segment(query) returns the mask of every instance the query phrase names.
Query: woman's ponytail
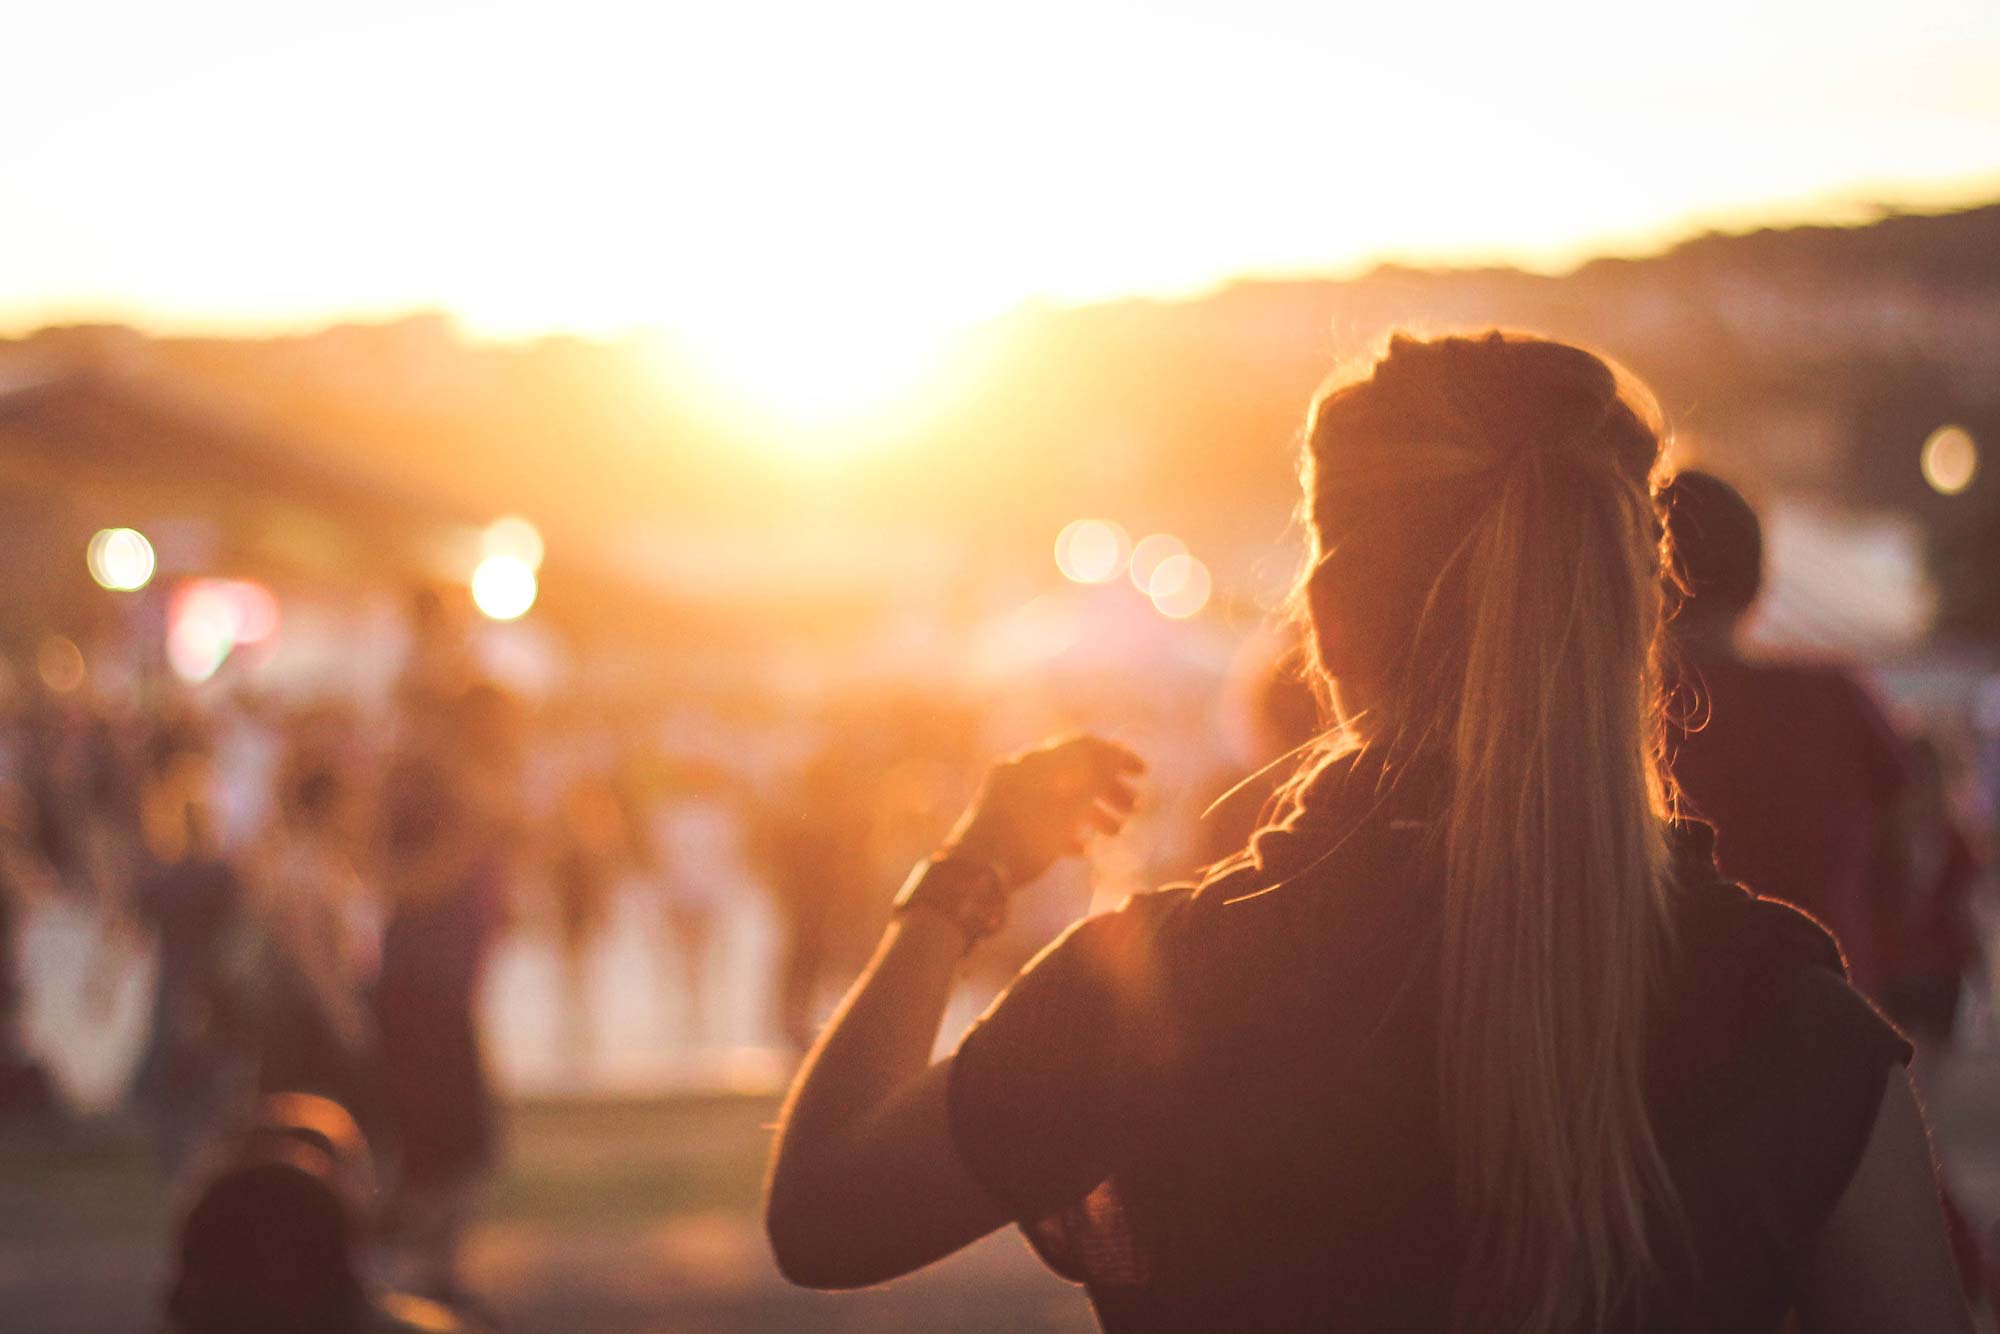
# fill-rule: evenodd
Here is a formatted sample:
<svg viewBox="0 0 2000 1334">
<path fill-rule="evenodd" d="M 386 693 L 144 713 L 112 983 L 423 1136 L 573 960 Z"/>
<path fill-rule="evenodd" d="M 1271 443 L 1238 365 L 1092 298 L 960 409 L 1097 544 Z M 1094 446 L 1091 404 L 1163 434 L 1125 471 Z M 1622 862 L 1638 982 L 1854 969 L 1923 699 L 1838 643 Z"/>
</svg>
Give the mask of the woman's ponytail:
<svg viewBox="0 0 2000 1334">
<path fill-rule="evenodd" d="M 1653 756 L 1649 659 L 1658 613 L 1647 493 L 1604 459 L 1533 447 L 1512 463 L 1467 550 L 1464 684 L 1452 737 L 1454 782 L 1444 830 L 1441 1075 L 1466 1250 L 1459 1287 L 1458 1328 L 1538 1330 L 1600 1324 L 1631 1283 L 1653 1268 L 1652 1217 L 1673 1194 L 1644 1103 L 1642 1052 L 1647 1006 L 1664 936 L 1667 857 L 1662 795 Z"/>
</svg>

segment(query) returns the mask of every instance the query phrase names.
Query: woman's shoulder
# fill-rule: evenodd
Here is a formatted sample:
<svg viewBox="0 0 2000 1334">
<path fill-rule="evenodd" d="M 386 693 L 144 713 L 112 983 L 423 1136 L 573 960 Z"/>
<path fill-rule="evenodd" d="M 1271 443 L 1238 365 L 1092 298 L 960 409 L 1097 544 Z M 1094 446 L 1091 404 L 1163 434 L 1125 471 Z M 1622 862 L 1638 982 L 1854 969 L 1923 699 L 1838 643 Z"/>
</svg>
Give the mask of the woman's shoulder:
<svg viewBox="0 0 2000 1334">
<path fill-rule="evenodd" d="M 1713 835 L 1706 825 L 1677 825 L 1678 872 L 1673 903 L 1673 960 L 1667 973 L 1670 1012 L 1674 1001 L 1693 1002 L 1699 1019 L 1714 1020 L 1717 1008 L 1741 1010 L 1746 1032 L 1777 1040 L 1815 1036 L 1798 1030 L 1807 1018 L 1838 1018 L 1828 1036 L 1871 1043 L 1886 1052 L 1907 1050 L 1891 1025 L 1850 985 L 1840 944 L 1826 926 L 1795 905 L 1762 896 L 1722 876 L 1713 863 Z"/>
<path fill-rule="evenodd" d="M 1848 981 L 1838 944 L 1824 926 L 1790 904 L 1758 896 L 1687 855 L 1688 834 L 1684 833 L 1674 952 L 1655 1034 L 1650 1073 L 1656 1121 L 1668 1153 L 1713 1165 L 1700 1175 L 1701 1189 L 1728 1194 L 1754 1188 L 1760 1225 L 1783 1246 L 1804 1246 L 1816 1233 L 1859 1161 L 1890 1071 L 1908 1060 L 1912 1049 L 1899 1032 Z"/>
<path fill-rule="evenodd" d="M 1080 918 L 1035 957 L 1016 981 L 1044 974 L 1084 975 L 1101 984 L 1113 985 L 1155 971 L 1154 960 L 1167 949 L 1194 905 L 1197 890 L 1193 884 L 1179 883 L 1131 894 L 1114 908 Z"/>
</svg>

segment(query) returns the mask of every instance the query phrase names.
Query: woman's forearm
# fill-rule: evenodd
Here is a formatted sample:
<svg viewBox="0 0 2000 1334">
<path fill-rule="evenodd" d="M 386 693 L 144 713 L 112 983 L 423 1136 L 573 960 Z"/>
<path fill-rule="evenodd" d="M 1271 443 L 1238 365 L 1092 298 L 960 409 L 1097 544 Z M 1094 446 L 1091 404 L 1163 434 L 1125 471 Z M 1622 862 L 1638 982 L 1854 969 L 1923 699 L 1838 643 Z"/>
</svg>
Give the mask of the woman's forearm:
<svg viewBox="0 0 2000 1334">
<path fill-rule="evenodd" d="M 782 1114 L 771 1174 L 774 1196 L 791 1175 L 814 1176 L 813 1163 L 838 1153 L 841 1142 L 894 1093 L 927 1068 L 965 941 L 957 926 L 938 914 L 912 913 L 891 923 L 870 961 L 807 1055 Z"/>
<path fill-rule="evenodd" d="M 896 1276 L 942 1256 L 998 1225 L 1004 1217 L 967 1181 L 952 1159 L 941 1085 L 928 1061 L 965 939 L 948 918 L 914 912 L 892 924 L 874 956 L 809 1054 L 782 1114 L 766 1194 L 766 1227 L 780 1270 L 795 1282 L 824 1289 L 862 1286 Z"/>
</svg>

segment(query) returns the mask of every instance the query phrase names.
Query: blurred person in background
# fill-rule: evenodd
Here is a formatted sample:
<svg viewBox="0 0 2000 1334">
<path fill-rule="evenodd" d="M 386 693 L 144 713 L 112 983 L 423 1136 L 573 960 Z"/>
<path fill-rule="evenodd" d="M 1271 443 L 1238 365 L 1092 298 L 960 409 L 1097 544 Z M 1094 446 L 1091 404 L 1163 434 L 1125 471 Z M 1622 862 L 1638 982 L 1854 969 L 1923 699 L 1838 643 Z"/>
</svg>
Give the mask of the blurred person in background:
<svg viewBox="0 0 2000 1334">
<path fill-rule="evenodd" d="M 225 852 L 247 853 L 280 816 L 281 765 L 285 759 L 286 743 L 273 701 L 241 685 L 213 711 L 208 728 L 215 779 L 217 835 Z"/>
<path fill-rule="evenodd" d="M 375 1021 L 368 1004 L 381 954 L 381 911 L 355 869 L 345 835 L 353 796 L 330 764 L 291 767 L 277 805 L 278 819 L 252 877 L 258 920 L 266 935 L 256 1020 L 261 1033 L 258 1085 L 265 1092 L 301 1091 L 331 1097 L 367 1121 L 374 1114 Z"/>
<path fill-rule="evenodd" d="M 112 716 L 84 687 L 65 695 L 42 694 L 31 707 L 26 730 L 24 777 L 35 849 L 60 886 L 113 920 L 121 913 L 132 878 L 145 863 L 140 824 L 140 793 L 152 735 L 162 731 L 178 735 L 200 731 L 191 718 L 172 712 L 145 727 L 133 719 Z"/>
<path fill-rule="evenodd" d="M 33 905 L 58 893 L 53 877 L 34 845 L 32 803 L 25 783 L 26 741 L 13 700 L 0 688 L 0 1123 L 15 1118 L 37 1118 L 51 1114 L 58 1106 L 54 1087 L 43 1065 L 30 1053 L 22 1031 L 23 997 L 18 950 L 21 927 Z"/>
<path fill-rule="evenodd" d="M 1739 651 L 1738 631 L 1762 587 L 1763 540 L 1757 514 L 1732 486 L 1711 474 L 1691 469 L 1680 472 L 1665 489 L 1666 519 L 1673 545 L 1668 761 L 1675 784 L 1691 813 L 1715 827 L 1718 867 L 1756 892 L 1796 905 L 1826 926 L 1840 943 L 1854 985 L 1879 1001 L 1888 978 L 1895 908 L 1907 897 L 1895 842 L 1902 830 L 1899 812 L 1909 784 L 1901 741 L 1882 709 L 1850 673 L 1830 664 L 1752 661 Z"/>
<path fill-rule="evenodd" d="M 297 1093 L 267 1097 L 238 1142 L 222 1155 L 181 1221 L 176 1234 L 174 1268 L 165 1305 L 169 1334 L 478 1334 L 475 1323 L 439 1303 L 380 1288 L 370 1280 L 365 1259 L 366 1220 L 373 1178 L 366 1140 L 342 1106 L 323 1098 Z"/>
<path fill-rule="evenodd" d="M 591 995 L 590 961 L 609 914 L 611 898 L 629 860 L 630 839 L 611 775 L 585 763 L 562 781 L 548 838 L 548 874 L 555 901 L 562 990 L 564 1059 L 573 1082 L 587 1077 L 595 1054 L 596 1032 Z"/>
<path fill-rule="evenodd" d="M 508 895 L 521 819 L 516 798 L 521 726 L 517 702 L 495 686 L 479 683 L 442 706 L 426 701 L 414 707 L 440 712 L 408 722 L 403 749 L 392 763 L 383 791 L 380 877 L 389 904 L 373 1008 L 380 1055 L 384 1125 L 392 1140 L 390 1224 L 405 1264 L 407 1285 L 425 1295 L 453 1302 L 463 1298 L 457 1259 L 476 1191 L 498 1151 L 498 1110 L 479 1029 L 478 1006 L 487 964 L 509 915 Z"/>
<path fill-rule="evenodd" d="M 1106 1329 L 1771 1330 L 1797 1311 L 1810 1331 L 1969 1330 L 1945 1241 L 1927 1135 L 1904 1070 L 1908 1047 L 1845 981 L 1833 941 L 1803 914 L 1719 879 L 1700 828 L 1672 824 L 1658 750 L 1660 555 L 1652 478 L 1662 438 L 1645 391 L 1587 351 L 1496 332 L 1475 338 L 1395 339 L 1372 371 L 1321 396 L 1306 430 L 1311 559 L 1299 595 L 1339 722 L 1287 785 L 1281 815 L 1199 884 L 1145 894 L 1074 927 L 1026 970 L 941 1063 L 930 1056 L 962 957 L 1003 918 L 1010 894 L 1132 810 L 1136 757 L 1087 736 L 1027 751 L 997 766 L 940 851 L 913 871 L 877 954 L 807 1059 L 783 1111 L 767 1191 L 767 1226 L 781 1269 L 813 1287 L 858 1287 L 919 1268 L 1012 1219 L 1061 1274 L 1084 1283 Z"/>
<path fill-rule="evenodd" d="M 407 652 L 404 667 L 396 685 L 396 710 L 400 726 L 422 726 L 448 717 L 455 701 L 480 680 L 472 646 L 462 617 L 436 588 L 425 587 L 413 591 L 406 613 Z"/>
<path fill-rule="evenodd" d="M 1954 1037 L 1966 975 L 1983 976 L 1983 957 L 1973 910 L 1973 894 L 1982 870 L 1952 806 L 1944 759 L 1936 742 L 1926 736 L 1910 741 L 1906 753 L 1910 782 L 1897 816 L 1897 852 L 1903 860 L 1898 878 L 1907 890 L 1888 932 L 1888 955 L 1881 1001 L 1886 1012 L 1917 1045 L 1920 1057 L 1948 1050 Z"/>
<path fill-rule="evenodd" d="M 645 870 L 657 895 L 664 929 L 662 942 L 672 963 L 666 974 L 680 983 L 681 1045 L 687 1058 L 698 1062 L 716 1046 L 717 961 L 720 937 L 730 915 L 764 893 L 751 864 L 748 842 L 750 833 L 743 802 L 726 770 L 709 761 L 658 756 L 647 787 L 643 830 Z"/>
<path fill-rule="evenodd" d="M 131 900 L 131 914 L 154 946 L 155 974 L 151 1022 L 135 1078 L 133 1099 L 152 1126 L 158 1159 L 169 1178 L 178 1177 L 201 1148 L 229 1127 L 247 1104 L 254 1078 L 255 1034 L 249 1003 L 254 943 L 244 880 L 221 848 L 212 817 L 213 776 L 206 746 L 190 732 L 171 728 L 157 737 L 142 787 L 142 828 L 150 865 L 138 878 Z"/>
<path fill-rule="evenodd" d="M 826 743 L 808 759 L 800 772 L 763 811 L 758 846 L 762 849 L 779 919 L 778 1009 L 782 1035 L 801 1053 L 811 1045 L 821 1020 L 821 995 L 829 975 L 837 971 L 846 939 L 868 896 L 867 864 L 873 819 L 860 768 L 843 755 L 837 743 Z"/>
</svg>

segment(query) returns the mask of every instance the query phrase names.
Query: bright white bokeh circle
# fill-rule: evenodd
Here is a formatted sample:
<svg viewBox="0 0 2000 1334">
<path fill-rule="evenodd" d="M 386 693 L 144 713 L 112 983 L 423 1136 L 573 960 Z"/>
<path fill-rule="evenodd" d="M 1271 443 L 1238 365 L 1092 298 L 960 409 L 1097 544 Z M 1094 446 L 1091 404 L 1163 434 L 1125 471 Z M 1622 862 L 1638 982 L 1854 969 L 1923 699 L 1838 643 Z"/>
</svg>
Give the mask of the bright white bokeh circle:
<svg viewBox="0 0 2000 1334">
<path fill-rule="evenodd" d="M 138 591 L 151 581 L 156 569 L 156 557 L 150 542 L 136 530 L 122 527 L 100 530 L 88 541 L 86 563 L 93 580 L 102 587 L 116 591 Z"/>
<path fill-rule="evenodd" d="M 1099 519 L 1081 519 L 1068 524 L 1058 536 L 1055 548 L 1055 558 L 1060 571 L 1073 582 L 1089 584 L 1105 583 L 1117 578 L 1123 570 L 1130 550 L 1129 540 L 1125 530 L 1115 523 Z"/>
<path fill-rule="evenodd" d="M 471 595 L 480 612 L 493 620 L 510 621 L 523 616 L 533 605 L 539 592 L 534 570 L 516 556 L 492 555 L 481 561 L 471 579 Z"/>
<path fill-rule="evenodd" d="M 1168 556 L 1159 562 L 1148 582 L 1147 591 L 1156 609 L 1162 614 L 1174 619 L 1185 619 L 1195 616 L 1207 605 L 1212 591 L 1212 578 L 1206 565 L 1194 556 L 1184 552 Z"/>
</svg>

